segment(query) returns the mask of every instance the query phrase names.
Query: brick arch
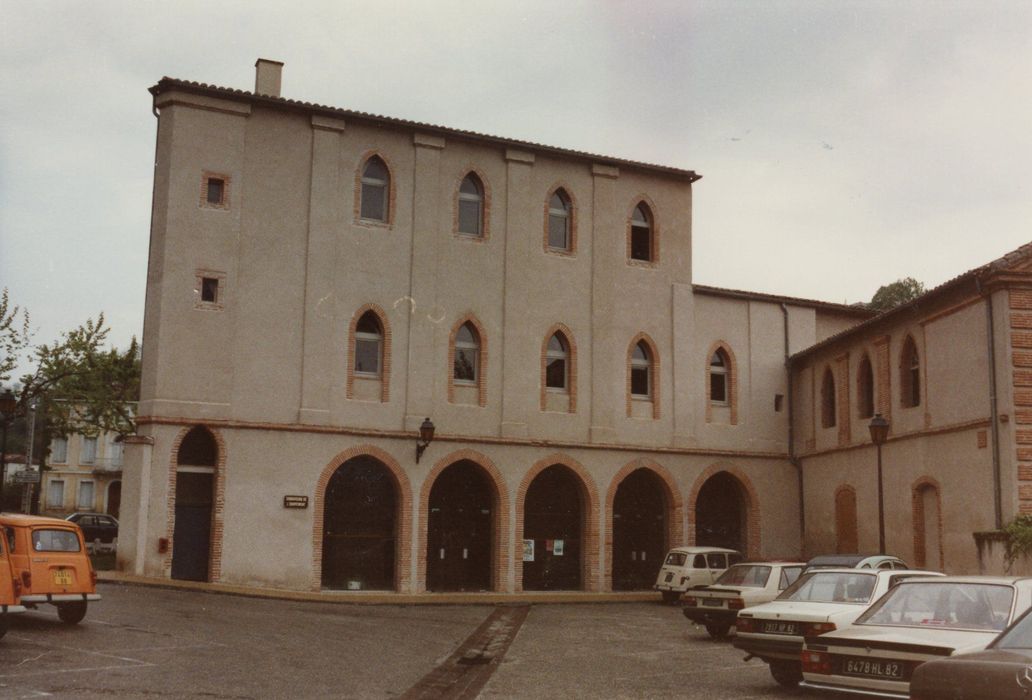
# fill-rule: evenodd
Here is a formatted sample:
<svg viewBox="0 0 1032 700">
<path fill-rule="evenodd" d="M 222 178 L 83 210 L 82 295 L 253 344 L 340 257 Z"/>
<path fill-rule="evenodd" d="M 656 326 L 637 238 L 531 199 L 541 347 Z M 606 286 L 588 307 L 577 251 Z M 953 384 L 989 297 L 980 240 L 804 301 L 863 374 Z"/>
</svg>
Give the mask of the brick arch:
<svg viewBox="0 0 1032 700">
<path fill-rule="evenodd" d="M 836 544 L 836 552 L 842 554 L 859 553 L 859 541 L 857 507 L 857 491 L 852 485 L 842 484 L 836 490 L 834 496 Z"/>
<path fill-rule="evenodd" d="M 710 365 L 710 357 L 719 350 L 723 352 L 728 361 L 727 386 L 728 403 L 730 411 L 730 425 L 738 425 L 738 365 L 736 357 L 729 343 L 723 340 L 718 340 L 711 345 L 704 359 L 705 363 L 706 421 L 712 422 L 713 405 L 711 400 Z"/>
<path fill-rule="evenodd" d="M 490 233 L 491 197 L 491 187 L 485 174 L 478 168 L 469 163 L 455 181 L 453 189 L 453 210 L 452 233 L 465 239 L 480 242 L 488 241 Z M 459 221 L 459 193 L 462 182 L 470 174 L 475 175 L 483 190 L 482 208 L 481 212 L 482 218 L 482 231 L 480 237 L 473 237 L 468 234 L 460 234 L 458 229 Z"/>
<path fill-rule="evenodd" d="M 395 559 L 395 591 L 409 591 L 410 583 L 412 492 L 408 477 L 398 461 L 384 450 L 372 445 L 359 445 L 337 453 L 323 469 L 316 482 L 313 497 L 312 562 L 311 590 L 320 591 L 322 582 L 322 554 L 324 527 L 325 493 L 330 480 L 340 467 L 353 458 L 367 456 L 379 461 L 390 473 L 397 489 L 398 507 L 396 525 L 397 537 Z"/>
<path fill-rule="evenodd" d="M 472 324 L 477 333 L 480 345 L 478 369 L 476 385 L 478 392 L 478 405 L 482 407 L 486 406 L 487 391 L 488 341 L 486 332 L 481 322 L 472 312 L 466 312 L 451 328 L 448 345 L 448 360 L 447 373 L 448 381 L 447 396 L 450 403 L 455 403 L 454 363 L 455 359 L 455 344 L 458 331 L 467 322 Z"/>
<path fill-rule="evenodd" d="M 659 236 L 660 232 L 658 209 L 653 200 L 646 193 L 640 193 L 633 198 L 631 205 L 626 212 L 626 258 L 629 264 L 651 266 L 658 265 L 660 258 Z M 645 205 L 650 216 L 651 232 L 651 253 L 649 262 L 631 260 L 631 243 L 632 217 L 635 210 L 641 203 Z"/>
<path fill-rule="evenodd" d="M 419 511 L 417 588 L 419 592 L 426 592 L 429 500 L 433 485 L 444 470 L 458 461 L 471 461 L 484 471 L 495 488 L 495 509 L 493 527 L 493 539 L 494 559 L 492 563 L 492 582 L 495 592 L 505 592 L 509 563 L 509 501 L 508 490 L 504 477 L 492 461 L 482 453 L 469 449 L 462 449 L 452 453 L 437 461 L 425 479 L 420 492 Z"/>
<path fill-rule="evenodd" d="M 667 525 L 668 549 L 680 545 L 683 541 L 684 511 L 683 500 L 675 479 L 667 469 L 656 462 L 646 458 L 638 458 L 624 465 L 613 478 L 607 491 L 604 540 L 605 562 L 605 577 L 604 590 L 611 591 L 613 572 L 613 508 L 617 491 L 621 483 L 633 472 L 643 468 L 652 471 L 660 480 L 665 487 L 668 520 Z"/>
<path fill-rule="evenodd" d="M 628 347 L 626 357 L 626 376 L 625 393 L 626 411 L 627 417 L 632 417 L 631 370 L 631 361 L 634 350 L 641 341 L 645 342 L 649 350 L 651 364 L 650 371 L 650 391 L 653 419 L 660 419 L 660 374 L 661 364 L 657 345 L 647 333 L 639 332 L 632 339 Z"/>
<path fill-rule="evenodd" d="M 560 465 L 571 471 L 579 480 L 583 504 L 585 508 L 582 514 L 582 588 L 587 591 L 597 591 L 599 555 L 598 520 L 599 498 L 598 490 L 594 480 L 586 469 L 577 461 L 565 454 L 555 453 L 537 461 L 526 474 L 518 487 L 515 504 L 516 513 L 515 534 L 515 542 L 519 545 L 523 542 L 524 530 L 526 497 L 533 480 L 546 469 L 554 465 Z M 523 591 L 523 577 L 522 562 L 515 559 L 515 592 Z"/>
<path fill-rule="evenodd" d="M 746 501 L 745 506 L 747 511 L 746 520 L 746 557 L 752 559 L 759 558 L 761 553 L 761 533 L 760 529 L 761 517 L 758 493 L 750 478 L 737 466 L 718 463 L 707 468 L 694 482 L 687 505 L 688 523 L 688 542 L 693 546 L 696 542 L 695 530 L 696 526 L 696 505 L 699 494 L 704 484 L 712 477 L 721 472 L 726 472 L 737 480 L 742 489 Z"/>
<path fill-rule="evenodd" d="M 555 333 L 560 333 L 566 340 L 568 347 L 568 379 L 569 413 L 576 413 L 577 397 L 577 348 L 573 333 L 565 324 L 556 323 L 547 330 L 543 338 L 540 356 L 540 407 L 542 411 L 546 410 L 546 401 L 547 391 L 546 384 L 547 354 L 549 341 Z"/>
<path fill-rule="evenodd" d="M 382 151 L 371 149 L 364 152 L 359 158 L 354 177 L 354 222 L 367 226 L 378 226 L 392 228 L 394 224 L 397 198 L 396 175 L 396 169 L 389 158 Z M 367 162 L 374 156 L 381 159 L 388 171 L 388 193 L 387 222 L 361 220 L 361 179 Z"/>
<path fill-rule="evenodd" d="M 577 248 L 577 242 L 578 206 L 576 198 L 571 187 L 564 180 L 555 183 L 547 190 L 543 205 L 544 220 L 543 229 L 543 245 L 545 252 L 551 254 L 572 256 L 576 254 Z M 569 249 L 565 251 L 552 248 L 548 246 L 549 230 L 550 201 L 553 195 L 560 190 L 565 194 L 569 202 L 569 222 L 570 232 Z"/>
<path fill-rule="evenodd" d="M 941 570 L 945 570 L 942 501 L 942 489 L 940 483 L 933 477 L 926 475 L 918 478 L 911 486 L 914 560 L 915 568 L 927 568 L 927 534 L 924 527 L 925 519 L 924 505 L 922 497 L 922 492 L 929 487 L 934 490 L 938 515 L 936 524 L 938 539 L 938 557 Z"/>
<path fill-rule="evenodd" d="M 381 402 L 386 403 L 389 399 L 389 393 L 391 362 L 391 353 L 392 331 L 387 315 L 383 308 L 376 304 L 369 303 L 362 306 L 354 313 L 349 325 L 348 337 L 346 379 L 346 398 L 353 399 L 355 376 L 354 368 L 355 338 L 357 324 L 365 313 L 371 311 L 377 316 L 380 323 L 383 335 L 380 382 L 381 386 Z"/>
<path fill-rule="evenodd" d="M 175 509 L 176 495 L 176 480 L 179 450 L 187 434 L 195 428 L 202 428 L 214 439 L 218 453 L 214 470 L 214 486 L 209 553 L 209 563 L 208 582 L 218 582 L 221 578 L 221 570 L 224 528 L 225 490 L 225 479 L 227 459 L 227 452 L 224 438 L 220 431 L 206 424 L 199 423 L 188 425 L 182 428 L 173 440 L 170 457 L 166 522 L 166 537 L 170 545 L 162 563 L 164 575 L 170 578 L 174 548 Z"/>
</svg>

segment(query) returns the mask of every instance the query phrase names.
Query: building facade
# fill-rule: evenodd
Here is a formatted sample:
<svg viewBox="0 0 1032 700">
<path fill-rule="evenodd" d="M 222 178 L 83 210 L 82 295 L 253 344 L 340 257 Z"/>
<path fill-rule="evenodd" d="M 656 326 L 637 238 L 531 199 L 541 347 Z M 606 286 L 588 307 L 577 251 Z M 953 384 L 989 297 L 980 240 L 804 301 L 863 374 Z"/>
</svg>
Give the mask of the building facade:
<svg viewBox="0 0 1032 700">
<path fill-rule="evenodd" d="M 165 78 L 152 88 L 158 131 L 138 432 L 128 445 L 118 565 L 140 575 L 319 590 L 629 590 L 649 588 L 667 547 L 684 543 L 728 545 L 759 558 L 792 557 L 827 544 L 821 488 L 810 485 L 811 473 L 831 472 L 819 460 L 864 449 L 807 430 L 806 370 L 825 349 L 872 323 L 870 312 L 854 307 L 693 285 L 691 275 L 692 171 L 656 166 L 288 100 L 280 97 L 281 64 L 259 60 L 254 93 Z M 437 429 L 429 446 L 417 454 L 418 429 L 429 419 Z"/>
<path fill-rule="evenodd" d="M 110 514 L 118 519 L 120 512 L 124 445 L 114 434 L 105 432 L 95 436 L 73 434 L 66 437 L 56 437 L 51 440 L 49 463 L 44 471 L 40 507 L 41 514 L 57 517 L 64 517 L 75 512 L 98 512 Z"/>
</svg>

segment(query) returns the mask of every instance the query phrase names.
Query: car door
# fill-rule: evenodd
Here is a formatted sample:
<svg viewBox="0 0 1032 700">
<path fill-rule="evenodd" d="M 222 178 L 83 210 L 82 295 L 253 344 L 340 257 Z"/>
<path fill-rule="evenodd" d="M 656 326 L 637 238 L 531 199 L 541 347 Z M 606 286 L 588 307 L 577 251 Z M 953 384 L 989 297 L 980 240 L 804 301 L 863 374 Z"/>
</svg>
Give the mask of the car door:
<svg viewBox="0 0 1032 700">
<path fill-rule="evenodd" d="M 725 553 L 710 552 L 706 556 L 709 573 L 710 583 L 713 583 L 723 572 L 727 567 L 727 558 Z"/>
</svg>

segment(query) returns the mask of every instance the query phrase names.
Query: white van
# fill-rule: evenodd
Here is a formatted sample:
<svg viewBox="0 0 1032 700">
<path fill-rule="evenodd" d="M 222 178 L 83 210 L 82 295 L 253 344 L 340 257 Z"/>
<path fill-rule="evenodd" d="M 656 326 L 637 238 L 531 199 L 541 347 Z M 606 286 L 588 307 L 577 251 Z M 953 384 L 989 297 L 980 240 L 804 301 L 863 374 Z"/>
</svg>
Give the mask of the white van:
<svg viewBox="0 0 1032 700">
<path fill-rule="evenodd" d="M 712 584 L 728 567 L 743 560 L 742 554 L 735 550 L 713 547 L 692 546 L 690 547 L 675 547 L 669 551 L 659 572 L 654 588 L 660 591 L 664 602 L 673 603 L 679 600 L 684 592 L 693 587 Z"/>
</svg>

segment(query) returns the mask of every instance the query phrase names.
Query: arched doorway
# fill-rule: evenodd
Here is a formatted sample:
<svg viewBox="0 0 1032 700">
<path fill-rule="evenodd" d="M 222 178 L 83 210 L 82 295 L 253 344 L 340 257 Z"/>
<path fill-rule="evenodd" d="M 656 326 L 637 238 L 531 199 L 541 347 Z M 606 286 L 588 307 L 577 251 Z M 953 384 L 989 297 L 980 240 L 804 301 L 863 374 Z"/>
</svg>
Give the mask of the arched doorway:
<svg viewBox="0 0 1032 700">
<path fill-rule="evenodd" d="M 652 588 L 668 546 L 667 503 L 665 487 L 660 477 L 648 468 L 639 468 L 626 477 L 617 488 L 613 503 L 612 585 L 614 590 L 643 590 Z"/>
<path fill-rule="evenodd" d="M 746 527 L 748 511 L 746 498 L 741 484 L 733 475 L 725 471 L 721 471 L 708 478 L 699 491 L 695 506 L 695 543 L 700 546 L 725 547 L 743 552 L 747 552 Z"/>
<path fill-rule="evenodd" d="M 210 563 L 212 512 L 214 497 L 214 475 L 218 457 L 218 449 L 213 436 L 207 429 L 197 426 L 190 430 L 181 442 L 178 453 L 176 470 L 175 515 L 171 576 L 175 579 L 202 581 L 208 580 Z"/>
<path fill-rule="evenodd" d="M 584 514 L 585 508 L 583 486 L 578 476 L 569 468 L 560 464 L 555 464 L 546 468 L 534 478 L 527 491 L 524 508 L 524 549 L 528 550 L 523 557 L 523 590 L 578 590 L 582 588 Z"/>
<path fill-rule="evenodd" d="M 427 588 L 432 591 L 464 591 L 489 590 L 491 586 L 491 572 L 493 532 L 497 495 L 491 480 L 483 469 L 473 461 L 461 460 L 445 468 L 434 482 L 430 493 L 427 538 Z"/>
<path fill-rule="evenodd" d="M 107 500 L 106 513 L 118 519 L 120 513 L 121 483 L 120 479 L 110 483 L 107 490 Z"/>
<path fill-rule="evenodd" d="M 372 456 L 362 455 L 346 461 L 334 472 L 326 488 L 324 506 L 322 558 L 322 587 L 330 589 L 375 590 L 390 590 L 395 588 L 397 537 L 398 490 L 393 476 L 386 466 Z"/>
</svg>

